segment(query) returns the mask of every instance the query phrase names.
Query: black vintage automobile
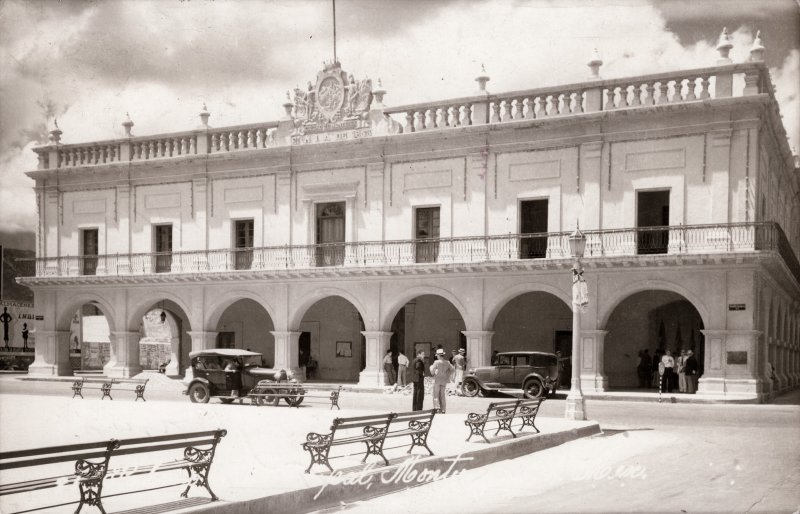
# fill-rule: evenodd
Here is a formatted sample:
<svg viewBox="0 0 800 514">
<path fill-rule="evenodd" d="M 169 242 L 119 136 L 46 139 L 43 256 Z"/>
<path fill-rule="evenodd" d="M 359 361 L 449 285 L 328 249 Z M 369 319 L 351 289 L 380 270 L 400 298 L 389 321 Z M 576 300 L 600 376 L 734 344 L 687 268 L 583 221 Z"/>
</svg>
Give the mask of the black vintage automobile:
<svg viewBox="0 0 800 514">
<path fill-rule="evenodd" d="M 502 389 L 522 389 L 526 398 L 537 398 L 545 395 L 558 380 L 558 357 L 554 354 L 550 353 L 526 351 L 498 353 L 495 365 L 470 369 L 465 375 L 462 384 L 462 393 L 466 396 L 475 396 L 480 392 L 485 396 Z"/>
<path fill-rule="evenodd" d="M 237 399 L 241 400 L 252 392 L 260 394 L 259 402 L 277 404 L 282 397 L 289 405 L 296 406 L 302 402 L 305 394 L 302 384 L 283 369 L 262 368 L 262 355 L 251 351 L 236 349 L 212 349 L 190 353 L 191 365 L 193 375 L 184 394 L 188 395 L 192 403 L 208 403 L 211 397 L 219 398 L 223 403 L 231 403 Z"/>
</svg>

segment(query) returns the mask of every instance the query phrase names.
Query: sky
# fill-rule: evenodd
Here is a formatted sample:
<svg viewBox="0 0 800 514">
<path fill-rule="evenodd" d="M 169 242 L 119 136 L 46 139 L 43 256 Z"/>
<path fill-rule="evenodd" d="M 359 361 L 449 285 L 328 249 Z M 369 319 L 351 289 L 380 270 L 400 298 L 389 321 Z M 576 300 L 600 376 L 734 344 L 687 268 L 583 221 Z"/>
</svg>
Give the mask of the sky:
<svg viewBox="0 0 800 514">
<path fill-rule="evenodd" d="M 0 0 L 0 233 L 35 231 L 36 211 L 33 181 L 23 174 L 37 167 L 33 147 L 45 143 L 55 116 L 63 133 L 62 143 L 76 143 L 122 137 L 126 111 L 134 122 L 134 136 L 195 129 L 199 124 L 198 114 L 205 102 L 211 115 L 210 126 L 223 126 L 280 119 L 287 90 L 314 80 L 323 63 L 333 58 L 331 0 L 157 0 Z M 604 61 L 600 76 L 611 78 L 714 65 L 719 56 L 715 48 L 722 28 L 726 25 L 735 43 L 730 55 L 734 62 L 745 62 L 756 30 L 760 30 L 790 144 L 800 148 L 800 0 L 402 0 L 337 0 L 336 5 L 337 56 L 344 70 L 358 78 L 380 79 L 387 94 L 383 102 L 389 106 L 474 94 L 482 63 L 491 79 L 486 89 L 496 93 L 585 80 L 590 73 L 586 65 L 596 47 Z"/>
</svg>

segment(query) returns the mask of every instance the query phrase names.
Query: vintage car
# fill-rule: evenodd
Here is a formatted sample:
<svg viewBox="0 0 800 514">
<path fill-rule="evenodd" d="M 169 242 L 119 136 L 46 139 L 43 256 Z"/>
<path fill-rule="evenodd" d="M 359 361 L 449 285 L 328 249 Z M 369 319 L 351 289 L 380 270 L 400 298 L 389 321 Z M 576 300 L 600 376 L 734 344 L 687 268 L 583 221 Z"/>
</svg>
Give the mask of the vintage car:
<svg viewBox="0 0 800 514">
<path fill-rule="evenodd" d="M 470 369 L 465 373 L 462 385 L 462 391 L 465 396 L 475 397 L 479 392 L 485 396 L 503 389 L 522 389 L 526 398 L 537 398 L 545 395 L 558 381 L 558 360 L 556 355 L 551 353 L 527 351 L 507 352 L 497 354 L 495 365 Z"/>
<path fill-rule="evenodd" d="M 277 396 L 260 396 L 259 401 L 277 404 L 281 397 L 292 406 L 299 405 L 303 400 L 304 391 L 301 383 L 284 370 L 262 367 L 262 355 L 251 351 L 236 349 L 212 349 L 190 353 L 192 376 L 184 393 L 194 403 L 208 403 L 211 397 L 219 398 L 223 403 L 229 403 L 247 396 L 251 391 L 264 394 L 273 394 Z"/>
</svg>

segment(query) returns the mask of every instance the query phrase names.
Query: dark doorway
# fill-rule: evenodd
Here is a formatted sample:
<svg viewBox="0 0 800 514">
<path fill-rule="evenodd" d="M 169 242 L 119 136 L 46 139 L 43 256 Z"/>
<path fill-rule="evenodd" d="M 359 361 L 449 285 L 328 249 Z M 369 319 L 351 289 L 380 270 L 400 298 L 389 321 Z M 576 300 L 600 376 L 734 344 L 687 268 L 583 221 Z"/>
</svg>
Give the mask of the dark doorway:
<svg viewBox="0 0 800 514">
<path fill-rule="evenodd" d="M 219 332 L 217 336 L 217 348 L 231 349 L 235 348 L 235 332 Z"/>
<path fill-rule="evenodd" d="M 250 269 L 252 264 L 253 256 L 253 252 L 254 220 L 251 219 L 247 220 L 237 220 L 235 223 L 235 246 L 236 250 L 234 256 L 234 261 L 235 269 L 240 270 Z"/>
<path fill-rule="evenodd" d="M 547 243 L 547 238 L 546 234 L 548 229 L 548 199 L 522 201 L 520 205 L 520 258 L 525 259 L 542 258 L 546 257 Z"/>
<path fill-rule="evenodd" d="M 172 258 L 171 254 L 172 250 L 172 225 L 156 225 L 154 228 L 155 247 L 156 253 L 156 273 L 170 272 L 171 268 Z"/>
<path fill-rule="evenodd" d="M 316 242 L 317 246 L 316 261 L 317 266 L 335 266 L 344 264 L 345 220 L 345 203 L 340 201 L 335 203 L 322 203 L 316 205 Z"/>
<path fill-rule="evenodd" d="M 571 384 L 572 338 L 572 331 L 563 331 L 559 330 L 555 332 L 554 345 L 555 351 L 562 353 L 559 357 L 559 384 L 563 387 L 569 387 Z"/>
<path fill-rule="evenodd" d="M 298 357 L 299 361 L 298 362 L 299 367 L 303 367 L 307 366 L 311 353 L 311 332 L 301 332 L 298 343 L 299 354 Z"/>
<path fill-rule="evenodd" d="M 439 248 L 440 224 L 440 207 L 430 207 L 428 208 L 417 208 L 415 220 L 415 262 L 420 263 L 431 263 L 437 261 Z"/>
<path fill-rule="evenodd" d="M 81 231 L 82 235 L 82 275 L 95 275 L 98 261 L 98 229 L 86 229 Z"/>
<path fill-rule="evenodd" d="M 667 253 L 668 245 L 668 230 L 664 228 L 650 228 L 654 227 L 669 227 L 669 202 L 670 190 L 663 191 L 645 191 L 637 192 L 637 253 L 642 254 L 662 254 Z"/>
</svg>

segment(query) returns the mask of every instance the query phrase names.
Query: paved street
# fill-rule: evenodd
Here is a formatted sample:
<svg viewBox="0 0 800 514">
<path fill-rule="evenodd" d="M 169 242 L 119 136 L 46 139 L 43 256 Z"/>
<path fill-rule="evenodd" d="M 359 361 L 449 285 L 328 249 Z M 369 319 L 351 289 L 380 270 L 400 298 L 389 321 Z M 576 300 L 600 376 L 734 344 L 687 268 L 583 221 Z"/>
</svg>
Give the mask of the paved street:
<svg viewBox="0 0 800 514">
<path fill-rule="evenodd" d="M 457 512 L 663 512 L 794 512 L 800 505 L 800 392 L 794 392 L 769 405 L 691 404 L 588 400 L 587 408 L 590 418 L 600 421 L 604 434 L 466 472 L 458 476 L 391 495 L 345 505 L 329 512 L 344 510 L 350 513 Z M 206 411 L 202 406 L 191 407 L 179 384 L 156 378 L 145 396 L 158 413 Z M 25 395 L 69 399 L 72 394 L 68 382 L 31 382 L 8 376 L 0 378 L 0 395 Z M 412 400 L 407 395 L 343 393 L 341 401 L 343 412 L 355 409 L 406 410 Z M 333 414 L 320 405 L 297 412 L 286 409 L 257 409 L 258 416 L 310 416 L 311 426 Z M 448 417 L 482 409 L 492 398 L 449 398 Z M 564 410 L 564 399 L 550 399 L 543 404 L 541 417 L 561 418 Z M 218 405 L 207 412 L 231 412 L 240 424 L 251 417 L 249 407 Z M 90 391 L 87 400 L 69 400 L 74 409 L 97 405 L 98 391 Z M 132 399 L 124 396 L 113 402 L 115 413 L 132 412 Z M 463 434 L 454 427 L 454 440 L 463 441 Z M 112 402 L 101 403 L 103 411 L 112 407 Z M 296 441 L 290 437 L 287 441 L 295 451 Z M 163 413 L 158 415 L 159 423 L 164 423 Z M 215 476 L 215 483 L 224 479 Z"/>
</svg>

